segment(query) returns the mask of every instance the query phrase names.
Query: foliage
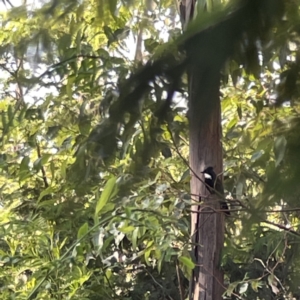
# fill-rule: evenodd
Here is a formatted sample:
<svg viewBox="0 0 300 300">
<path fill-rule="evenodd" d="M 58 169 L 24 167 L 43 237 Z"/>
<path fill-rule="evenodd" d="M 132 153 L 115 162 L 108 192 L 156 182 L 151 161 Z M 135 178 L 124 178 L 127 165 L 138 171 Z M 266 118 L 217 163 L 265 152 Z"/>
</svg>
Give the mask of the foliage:
<svg viewBox="0 0 300 300">
<path fill-rule="evenodd" d="M 152 121 L 151 111 L 154 101 L 149 97 L 144 117 L 128 134 L 130 138 L 125 141 L 119 140 L 120 146 L 115 151 L 115 156 L 108 161 L 105 153 L 112 151 L 110 146 L 104 139 L 97 151 L 97 157 L 91 150 L 93 145 L 88 139 L 93 128 L 104 120 L 109 106 L 116 96 L 118 80 L 127 77 L 132 66 L 127 56 L 130 51 L 117 33 L 125 29 L 126 20 L 134 19 L 127 7 L 116 3 L 87 1 L 79 5 L 67 0 L 64 4 L 53 2 L 53 6 L 46 5 L 31 11 L 29 5 L 12 8 L 2 13 L 2 18 L 7 20 L 2 37 L 1 66 L 7 75 L 2 78 L 3 94 L 1 104 L 2 147 L 1 162 L 1 294 L 6 299 L 108 299 L 112 298 L 129 299 L 158 299 L 170 295 L 178 298 L 177 281 L 185 281 L 182 271 L 178 277 L 174 266 L 190 263 L 187 247 L 188 243 L 188 223 L 185 210 L 186 204 L 181 199 L 187 192 L 187 179 L 181 175 L 187 170 L 176 155 L 172 156 L 170 137 L 170 129 L 166 126 L 152 136 L 148 136 L 148 128 Z M 176 134 L 186 131 L 186 120 L 179 109 L 179 114 L 170 125 Z M 143 145 L 150 142 L 156 145 L 149 155 Z M 137 15 L 145 8 L 141 5 L 132 3 Z M 132 35 L 136 33 L 139 25 L 135 21 L 130 29 Z M 150 159 L 151 167 L 142 163 Z M 105 127 L 108 134 L 113 125 Z M 177 261 L 180 256 L 187 259 Z M 145 25 L 149 22 L 145 16 Z M 165 13 L 163 5 L 160 10 Z"/>
<path fill-rule="evenodd" d="M 205 22 L 197 24 L 178 40 L 179 26 L 171 1 L 85 1 L 80 2 L 64 0 L 52 2 L 33 9 L 29 6 L 9 7 L 1 13 L 3 28 L 0 51 L 2 96 L 0 104 L 1 120 L 1 145 L 0 288 L 4 299 L 185 299 L 190 271 L 194 265 L 189 253 L 189 179 L 186 105 L 179 102 L 187 98 L 186 75 L 182 76 L 175 88 L 169 85 L 185 70 L 164 74 L 167 67 L 176 68 L 185 56 L 176 52 L 176 43 L 202 31 Z M 233 59 L 228 61 L 223 71 L 222 104 L 224 141 L 225 183 L 234 217 L 227 219 L 227 235 L 222 264 L 226 277 L 227 290 L 224 296 L 230 299 L 290 299 L 298 297 L 299 268 L 298 191 L 297 180 L 299 173 L 299 112 L 298 93 L 299 5 L 293 1 L 286 1 L 284 21 L 276 23 L 268 35 L 257 35 L 257 28 L 251 28 L 235 48 Z M 154 67 L 152 86 L 141 86 L 142 101 L 131 94 L 120 111 L 118 105 L 119 98 L 141 82 L 139 65 L 149 60 L 148 66 Z M 132 44 L 141 32 L 145 36 L 142 60 L 132 61 L 138 50 L 132 52 Z M 173 105 L 160 114 L 168 92 L 174 96 Z M 208 24 L 218 24 L 219 19 L 207 16 Z M 156 24 L 160 25 L 170 35 L 161 35 Z M 161 63 L 161 57 L 171 59 Z M 277 17 L 279 9 L 273 6 Z M 228 15 L 226 10 L 217 14 Z"/>
</svg>

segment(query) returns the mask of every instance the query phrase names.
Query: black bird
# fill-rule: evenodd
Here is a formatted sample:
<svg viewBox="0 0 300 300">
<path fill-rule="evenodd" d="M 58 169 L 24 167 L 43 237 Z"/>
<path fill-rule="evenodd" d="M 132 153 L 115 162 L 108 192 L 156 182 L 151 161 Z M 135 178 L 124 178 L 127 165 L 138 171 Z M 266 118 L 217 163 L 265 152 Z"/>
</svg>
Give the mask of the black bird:
<svg viewBox="0 0 300 300">
<path fill-rule="evenodd" d="M 217 176 L 213 169 L 214 168 L 210 166 L 200 173 L 203 173 L 205 178 L 205 183 L 207 188 L 211 194 L 218 193 L 223 196 L 224 194 L 224 189 L 220 179 Z M 225 214 L 230 215 L 230 212 L 227 204 L 225 201 L 221 201 L 220 205 L 222 210 L 226 210 Z"/>
</svg>

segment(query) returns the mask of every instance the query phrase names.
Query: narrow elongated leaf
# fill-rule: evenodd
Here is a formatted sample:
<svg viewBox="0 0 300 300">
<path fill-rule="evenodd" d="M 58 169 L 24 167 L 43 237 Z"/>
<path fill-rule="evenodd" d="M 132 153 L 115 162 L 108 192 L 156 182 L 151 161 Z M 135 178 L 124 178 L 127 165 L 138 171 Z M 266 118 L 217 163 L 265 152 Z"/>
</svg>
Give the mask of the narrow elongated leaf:
<svg viewBox="0 0 300 300">
<path fill-rule="evenodd" d="M 190 269 L 194 269 L 195 265 L 194 263 L 191 259 L 191 258 L 184 256 L 182 256 L 178 258 L 180 262 L 184 264 L 184 265 Z"/>
<path fill-rule="evenodd" d="M 119 228 L 118 227 L 119 231 L 121 231 L 123 233 L 129 233 L 135 230 L 135 227 L 133 226 L 124 226 Z"/>
<path fill-rule="evenodd" d="M 85 235 L 87 234 L 89 227 L 87 222 L 85 222 L 79 229 L 77 234 L 77 238 L 79 239 Z"/>
<path fill-rule="evenodd" d="M 139 229 L 140 228 L 136 227 L 133 232 L 132 235 L 131 242 L 132 240 L 132 247 L 133 251 L 136 251 L 137 244 L 137 240 Z"/>
<path fill-rule="evenodd" d="M 44 196 L 49 195 L 54 192 L 55 192 L 55 188 L 50 186 L 50 187 L 47 188 L 41 192 L 39 196 L 38 201 L 40 201 Z"/>
<path fill-rule="evenodd" d="M 117 194 L 118 190 L 117 186 L 116 185 L 116 177 L 113 177 L 108 180 L 100 197 L 97 203 L 96 208 L 95 214 L 98 215 L 98 214 L 109 200 L 110 199 Z"/>
<path fill-rule="evenodd" d="M 25 156 L 22 160 L 20 166 L 20 172 L 29 171 L 29 169 L 28 165 L 30 161 L 30 160 L 29 156 Z"/>
<path fill-rule="evenodd" d="M 253 162 L 259 159 L 264 153 L 264 151 L 262 150 L 257 150 L 259 151 L 255 151 L 252 155 L 251 160 Z"/>
<path fill-rule="evenodd" d="M 285 137 L 284 136 L 280 136 L 278 137 L 277 137 L 274 143 L 274 151 L 276 164 L 276 167 L 280 164 L 284 157 L 287 142 Z"/>
<path fill-rule="evenodd" d="M 111 13 L 112 16 L 115 16 L 115 14 L 117 6 L 117 0 L 109 0 L 109 9 Z"/>
</svg>

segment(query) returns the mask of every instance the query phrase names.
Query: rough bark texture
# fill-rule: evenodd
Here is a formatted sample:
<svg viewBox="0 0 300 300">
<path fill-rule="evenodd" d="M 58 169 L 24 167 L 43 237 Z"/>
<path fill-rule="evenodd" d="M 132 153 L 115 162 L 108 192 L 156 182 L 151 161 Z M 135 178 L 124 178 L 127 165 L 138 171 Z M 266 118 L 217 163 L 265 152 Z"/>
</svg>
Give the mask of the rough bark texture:
<svg viewBox="0 0 300 300">
<path fill-rule="evenodd" d="M 281 16 L 280 8 L 283 4 L 283 0 L 241 0 L 233 11 L 228 6 L 227 15 L 224 19 L 194 35 L 185 41 L 185 48 L 187 55 L 187 62 L 189 66 L 189 91 L 190 95 L 189 103 L 190 139 L 190 166 L 192 170 L 191 191 L 194 201 L 198 202 L 200 194 L 205 205 L 196 205 L 192 206 L 191 225 L 191 232 L 193 244 L 193 250 L 197 266 L 193 271 L 190 289 L 190 299 L 199 300 L 220 300 L 225 289 L 223 285 L 223 275 L 220 269 L 220 261 L 224 238 L 224 214 L 214 212 L 211 208 L 205 207 L 208 203 L 214 209 L 219 208 L 219 201 L 205 198 L 208 194 L 200 172 L 209 166 L 213 166 L 217 174 L 222 172 L 221 124 L 219 91 L 220 85 L 220 71 L 227 59 L 233 54 L 237 41 L 243 38 L 253 41 L 253 36 L 260 36 L 259 32 L 268 30 L 272 22 L 265 22 L 275 16 Z M 195 4 L 194 0 L 181 1 L 180 10 L 184 29 L 193 16 Z M 247 49 L 244 54 L 247 62 L 246 54 Z"/>
<path fill-rule="evenodd" d="M 191 189 L 191 193 L 194 201 L 199 202 L 199 194 L 204 204 L 200 206 L 195 204 L 192 208 L 191 221 L 191 229 L 192 241 L 194 246 L 193 251 L 197 265 L 192 274 L 190 290 L 190 299 L 199 300 L 217 300 L 222 299 L 222 295 L 224 291 L 223 280 L 223 274 L 220 268 L 220 261 L 224 238 L 224 213 L 217 213 L 213 210 L 219 210 L 219 202 L 214 198 L 217 196 L 210 196 L 205 186 L 199 179 L 204 180 L 201 173 L 207 166 L 214 166 L 216 173 L 222 173 L 221 121 L 219 92 L 220 84 L 220 73 L 218 68 L 210 68 L 209 65 L 200 67 L 196 66 L 189 72 L 190 96 L 189 102 L 190 106 L 189 112 L 190 130 L 190 166 L 192 170 Z M 201 104 L 206 103 L 205 108 Z M 193 174 L 194 171 L 197 175 Z"/>
</svg>

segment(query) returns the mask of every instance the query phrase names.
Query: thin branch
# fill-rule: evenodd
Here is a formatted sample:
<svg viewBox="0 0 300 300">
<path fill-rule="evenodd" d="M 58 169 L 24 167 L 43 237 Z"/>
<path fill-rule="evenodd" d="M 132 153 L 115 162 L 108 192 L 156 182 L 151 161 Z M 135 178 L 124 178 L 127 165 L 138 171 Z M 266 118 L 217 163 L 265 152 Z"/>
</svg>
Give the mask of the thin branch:
<svg viewBox="0 0 300 300">
<path fill-rule="evenodd" d="M 159 286 L 161 288 L 164 295 L 165 296 L 171 300 L 174 300 L 171 296 L 167 294 L 168 295 L 165 295 L 165 291 L 163 290 L 165 290 L 163 286 L 159 283 L 158 283 L 151 273 L 145 268 L 144 270 L 145 270 L 147 274 L 151 277 L 155 284 Z"/>
<path fill-rule="evenodd" d="M 178 287 L 180 295 L 180 299 L 182 300 L 186 299 L 184 297 L 184 290 L 180 274 L 180 270 L 179 266 L 178 259 L 176 259 L 176 270 L 178 281 Z"/>
<path fill-rule="evenodd" d="M 106 279 L 107 282 L 109 287 L 113 293 L 115 295 L 113 296 L 118 296 L 115 291 L 109 280 L 109 279 L 106 274 L 105 270 L 103 270 L 103 274 Z"/>
<path fill-rule="evenodd" d="M 41 167 L 42 177 L 44 182 L 45 188 L 48 188 L 49 186 L 47 179 L 45 170 L 43 165 L 41 165 Z M 36 139 L 37 151 L 38 157 L 40 160 L 42 156 L 41 154 L 41 150 L 38 142 Z"/>
<path fill-rule="evenodd" d="M 298 236 L 300 236 L 300 234 L 292 229 L 280 224 L 275 223 L 267 220 L 262 220 L 262 222 L 266 223 L 279 228 L 280 229 L 285 230 L 283 231 L 289 232 Z"/>
<path fill-rule="evenodd" d="M 100 56 L 90 55 L 78 54 L 80 55 L 75 55 L 59 62 L 54 64 L 51 66 L 43 73 L 37 78 L 40 79 L 46 75 L 50 75 L 51 73 L 55 71 L 55 68 L 68 62 L 78 58 L 86 58 L 95 59 L 99 59 L 103 58 Z"/>
</svg>

